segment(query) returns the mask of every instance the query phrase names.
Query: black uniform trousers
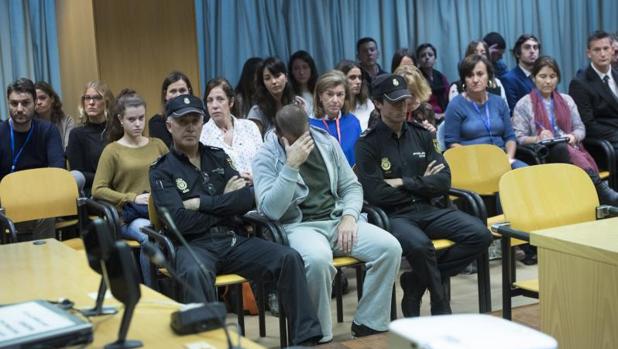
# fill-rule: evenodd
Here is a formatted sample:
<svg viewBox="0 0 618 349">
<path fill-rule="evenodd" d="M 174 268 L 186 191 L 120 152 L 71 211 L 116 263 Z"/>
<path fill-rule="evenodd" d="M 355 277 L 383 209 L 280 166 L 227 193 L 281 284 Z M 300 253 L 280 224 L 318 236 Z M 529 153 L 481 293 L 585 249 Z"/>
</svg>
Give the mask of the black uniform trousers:
<svg viewBox="0 0 618 349">
<path fill-rule="evenodd" d="M 291 332 L 290 339 L 293 344 L 298 344 L 316 337 L 321 338 L 321 328 L 315 310 L 308 301 L 307 285 L 302 257 L 293 249 L 254 237 L 247 237 L 239 235 L 213 235 L 207 234 L 188 243 L 204 265 L 208 273 L 207 279 L 203 274 L 184 246 L 177 248 L 176 261 L 176 268 L 179 276 L 188 282 L 194 288 L 204 292 L 202 299 L 198 299 L 188 290 L 182 291 L 183 299 L 188 302 L 216 301 L 215 280 L 217 274 L 226 273 L 235 273 L 249 280 L 272 281 L 277 287 L 279 298 L 290 323 Z"/>
<path fill-rule="evenodd" d="M 490 232 L 479 219 L 452 208 L 438 208 L 426 203 L 422 202 L 411 205 L 409 209 L 389 215 L 391 226 L 391 232 L 401 244 L 404 256 L 412 267 L 412 271 L 423 286 L 429 289 L 432 301 L 443 301 L 445 296 L 442 279 L 458 274 L 480 254 L 487 249 L 492 240 Z M 432 241 L 436 239 L 446 239 L 456 242 L 453 246 L 436 254 Z"/>
</svg>

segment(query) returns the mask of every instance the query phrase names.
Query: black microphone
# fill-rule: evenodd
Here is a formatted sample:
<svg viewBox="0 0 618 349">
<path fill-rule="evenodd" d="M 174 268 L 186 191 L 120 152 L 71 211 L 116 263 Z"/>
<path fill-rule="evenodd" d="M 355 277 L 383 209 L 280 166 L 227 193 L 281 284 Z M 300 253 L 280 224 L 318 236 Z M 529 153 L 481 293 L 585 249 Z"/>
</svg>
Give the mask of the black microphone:
<svg viewBox="0 0 618 349">
<path fill-rule="evenodd" d="M 171 326 L 177 333 L 182 334 L 196 333 L 207 330 L 223 327 L 228 344 L 228 348 L 238 348 L 241 346 L 233 346 L 225 323 L 225 318 L 227 314 L 227 310 L 223 304 L 219 302 L 210 302 L 201 307 L 189 309 L 184 311 L 177 311 L 172 314 L 172 319 Z M 158 210 L 161 218 L 167 227 L 177 237 L 180 242 L 187 250 L 192 258 L 197 264 L 205 279 L 209 279 L 208 273 L 206 268 L 194 251 L 180 232 L 175 223 L 168 209 L 163 206 L 158 206 Z M 193 289 L 190 285 L 188 289 Z"/>
</svg>

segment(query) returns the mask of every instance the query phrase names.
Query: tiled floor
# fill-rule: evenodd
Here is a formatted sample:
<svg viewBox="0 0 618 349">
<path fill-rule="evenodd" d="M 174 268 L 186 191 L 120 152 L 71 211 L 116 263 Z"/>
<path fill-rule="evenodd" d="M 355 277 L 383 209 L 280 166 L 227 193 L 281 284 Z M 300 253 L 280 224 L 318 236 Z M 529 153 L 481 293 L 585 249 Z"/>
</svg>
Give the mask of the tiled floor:
<svg viewBox="0 0 618 349">
<path fill-rule="evenodd" d="M 477 281 L 476 275 L 459 275 L 451 279 L 451 306 L 454 313 L 478 313 Z M 352 268 L 348 277 L 350 284 L 350 292 L 344 296 L 344 323 L 336 323 L 335 301 L 333 300 L 331 308 L 334 325 L 334 341 L 345 341 L 351 338 L 350 327 L 357 304 L 355 278 Z M 273 348 L 279 347 L 278 326 L 278 319 L 267 314 L 266 321 L 267 337 L 259 338 L 257 316 L 245 316 L 246 337 L 266 347 Z M 501 260 L 490 261 L 491 279 L 492 310 L 501 310 Z M 517 267 L 518 280 L 533 279 L 537 277 L 537 266 L 526 266 L 518 262 Z M 521 297 L 514 297 L 513 302 L 514 307 L 526 304 L 537 303 L 536 299 Z M 421 310 L 422 315 L 429 315 L 429 297 L 426 293 Z M 399 287 L 397 278 L 398 317 L 402 317 L 399 305 L 402 296 L 402 292 Z M 236 322 L 236 315 L 228 315 L 228 322 Z"/>
</svg>

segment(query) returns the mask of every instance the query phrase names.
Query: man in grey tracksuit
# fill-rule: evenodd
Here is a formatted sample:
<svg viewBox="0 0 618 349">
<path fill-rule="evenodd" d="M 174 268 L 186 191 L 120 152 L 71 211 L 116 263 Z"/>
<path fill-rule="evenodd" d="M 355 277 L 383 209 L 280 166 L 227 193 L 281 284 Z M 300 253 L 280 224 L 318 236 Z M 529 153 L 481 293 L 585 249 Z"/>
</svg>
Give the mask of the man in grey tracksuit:
<svg viewBox="0 0 618 349">
<path fill-rule="evenodd" d="M 401 261 L 401 247 L 396 239 L 388 232 L 359 219 L 363 198 L 362 188 L 349 165 L 336 139 L 321 129 L 309 127 L 306 114 L 303 109 L 289 104 L 278 112 L 275 119 L 275 131 L 267 135 L 264 145 L 254 160 L 253 167 L 255 192 L 258 210 L 271 219 L 279 221 L 283 225 L 291 247 L 299 251 L 304 261 L 311 300 L 316 307 L 323 334 L 322 342 L 332 341 L 332 326 L 330 304 L 330 294 L 336 270 L 332 264 L 333 256 L 352 256 L 366 263 L 367 270 L 361 299 L 352 325 L 352 334 L 358 337 L 386 331 L 390 318 L 391 289 Z"/>
</svg>

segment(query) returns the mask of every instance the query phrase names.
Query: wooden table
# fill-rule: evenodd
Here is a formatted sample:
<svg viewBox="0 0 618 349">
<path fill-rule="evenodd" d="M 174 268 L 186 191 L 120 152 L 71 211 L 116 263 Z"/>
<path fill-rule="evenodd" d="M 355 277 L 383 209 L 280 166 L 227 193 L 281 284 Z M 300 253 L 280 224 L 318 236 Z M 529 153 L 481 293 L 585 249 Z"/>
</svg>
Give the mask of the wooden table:
<svg viewBox="0 0 618 349">
<path fill-rule="evenodd" d="M 0 246 L 0 303 L 4 304 L 39 299 L 56 301 L 61 298 L 67 298 L 75 302 L 77 308 L 88 308 L 94 306 L 94 300 L 88 295 L 97 291 L 101 277 L 89 268 L 84 252 L 74 250 L 53 239 L 48 239 L 44 245 L 35 245 L 31 242 L 27 242 Z M 227 348 L 224 332 L 220 330 L 206 332 L 195 335 L 179 336 L 173 333 L 170 327 L 170 314 L 179 308 L 179 304 L 161 294 L 141 285 L 141 298 L 136 308 L 129 330 L 127 339 L 140 339 L 144 344 L 144 348 L 184 348 L 187 343 L 206 342 L 216 348 Z M 122 313 L 121 304 L 111 297 L 105 300 L 105 306 L 117 306 L 120 312 L 116 315 L 95 317 L 91 318 L 94 329 L 94 341 L 90 347 L 100 348 L 108 343 L 116 340 Z M 264 348 L 243 337 L 241 342 L 242 348 Z M 231 332 L 233 342 L 236 343 L 236 332 Z"/>
<path fill-rule="evenodd" d="M 578 348 L 613 349 L 618 347 L 618 217 L 538 231 L 531 233 L 531 244 L 538 246 L 541 330 L 557 339 L 561 349 Z"/>
</svg>

